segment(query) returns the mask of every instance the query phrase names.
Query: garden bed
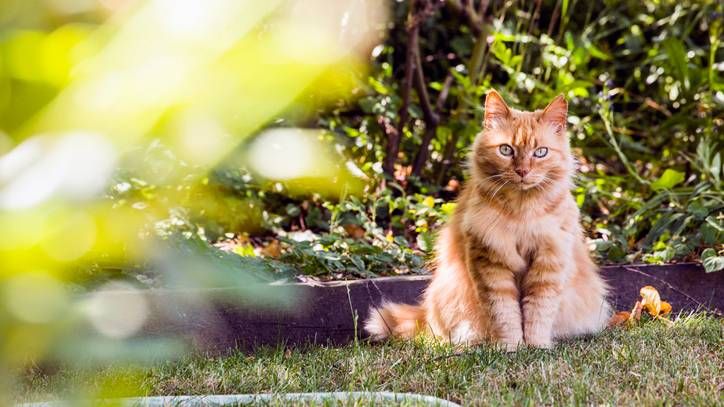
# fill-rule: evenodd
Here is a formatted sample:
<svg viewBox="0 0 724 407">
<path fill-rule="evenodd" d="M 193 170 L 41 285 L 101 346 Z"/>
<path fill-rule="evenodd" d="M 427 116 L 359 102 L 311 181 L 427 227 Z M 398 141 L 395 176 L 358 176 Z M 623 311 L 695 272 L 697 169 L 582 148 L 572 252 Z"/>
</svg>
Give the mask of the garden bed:
<svg viewBox="0 0 724 407">
<path fill-rule="evenodd" d="M 289 295 L 289 287 L 294 289 L 295 300 L 290 302 L 291 306 L 268 306 L 260 308 L 245 300 L 229 300 L 240 297 L 238 288 L 192 291 L 150 290 L 145 293 L 151 305 L 150 316 L 141 333 L 152 336 L 180 336 L 191 341 L 196 349 L 216 353 L 223 353 L 233 349 L 250 350 L 262 345 L 284 344 L 290 346 L 312 343 L 344 344 L 354 339 L 364 337 L 361 326 L 371 307 L 385 300 L 415 304 L 428 283 L 430 276 L 406 276 L 349 281 L 272 285 L 270 290 L 287 290 L 280 295 Z M 672 305 L 674 313 L 703 310 L 720 316 L 724 308 L 724 273 L 705 273 L 700 265 L 689 263 L 663 266 L 652 265 L 602 266 L 602 274 L 611 286 L 610 301 L 616 310 L 629 310 L 635 302 L 642 286 L 651 285 L 658 289 L 662 298 Z M 126 295 L 120 291 L 114 295 Z"/>
</svg>

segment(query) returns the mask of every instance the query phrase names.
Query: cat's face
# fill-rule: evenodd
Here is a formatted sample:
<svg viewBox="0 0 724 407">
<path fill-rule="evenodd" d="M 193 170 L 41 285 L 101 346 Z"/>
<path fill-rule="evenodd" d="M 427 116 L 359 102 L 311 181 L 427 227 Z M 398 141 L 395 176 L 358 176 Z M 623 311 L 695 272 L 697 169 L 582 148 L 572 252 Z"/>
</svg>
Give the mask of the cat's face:
<svg viewBox="0 0 724 407">
<path fill-rule="evenodd" d="M 533 190 L 544 190 L 569 178 L 572 166 L 571 154 L 565 130 L 567 114 L 567 103 L 562 96 L 556 97 L 545 109 L 532 112 L 524 112 L 509 108 L 497 92 L 491 91 L 486 98 L 484 131 L 475 139 L 471 159 L 473 178 L 478 182 L 484 184 L 486 190 L 499 189 L 524 191 Z"/>
</svg>

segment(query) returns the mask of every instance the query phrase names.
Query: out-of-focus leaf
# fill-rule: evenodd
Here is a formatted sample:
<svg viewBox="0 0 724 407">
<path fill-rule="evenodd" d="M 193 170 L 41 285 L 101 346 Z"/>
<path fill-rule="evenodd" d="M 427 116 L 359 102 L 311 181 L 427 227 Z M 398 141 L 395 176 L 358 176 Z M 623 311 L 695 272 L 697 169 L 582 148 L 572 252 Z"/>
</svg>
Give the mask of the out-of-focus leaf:
<svg viewBox="0 0 724 407">
<path fill-rule="evenodd" d="M 354 224 L 347 224 L 343 226 L 343 227 L 345 231 L 349 236 L 353 238 L 360 239 L 364 237 L 366 232 L 365 231 L 361 226 Z"/>
<path fill-rule="evenodd" d="M 232 252 L 240 256 L 255 256 L 254 247 L 250 244 L 242 244 L 235 246 L 232 250 Z"/>
<path fill-rule="evenodd" d="M 282 253 L 281 246 L 279 240 L 273 238 L 273 240 L 266 245 L 266 246 L 261 249 L 261 254 L 267 257 L 274 258 L 279 258 Z"/>
<path fill-rule="evenodd" d="M 420 249 L 424 252 L 428 252 L 432 251 L 434 243 L 432 236 L 429 232 L 424 232 L 417 235 L 417 244 Z"/>
<path fill-rule="evenodd" d="M 715 250 L 710 247 L 702 252 L 701 258 L 704 268 L 706 272 L 713 272 L 720 271 L 724 269 L 724 256 L 718 256 Z"/>
<path fill-rule="evenodd" d="M 658 179 L 651 184 L 652 189 L 656 191 L 664 189 L 670 189 L 679 184 L 685 180 L 685 174 L 681 172 L 671 169 L 666 169 L 659 179 Z"/>
<path fill-rule="evenodd" d="M 674 37 L 668 37 L 663 42 L 663 46 L 668 58 L 668 61 L 674 69 L 674 73 L 677 78 L 682 81 L 682 82 L 687 90 L 690 86 L 689 79 L 688 59 L 686 55 L 686 49 L 683 43 L 678 39 Z"/>
</svg>

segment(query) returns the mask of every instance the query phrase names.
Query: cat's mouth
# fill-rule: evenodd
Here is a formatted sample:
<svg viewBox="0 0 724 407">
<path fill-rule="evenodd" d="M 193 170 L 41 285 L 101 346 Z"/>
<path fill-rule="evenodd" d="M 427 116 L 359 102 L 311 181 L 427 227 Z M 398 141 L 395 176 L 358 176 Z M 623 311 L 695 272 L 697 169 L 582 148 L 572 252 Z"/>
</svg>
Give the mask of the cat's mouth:
<svg viewBox="0 0 724 407">
<path fill-rule="evenodd" d="M 521 179 L 517 184 L 520 190 L 528 190 L 535 187 L 539 184 L 539 182 L 528 180 Z"/>
</svg>

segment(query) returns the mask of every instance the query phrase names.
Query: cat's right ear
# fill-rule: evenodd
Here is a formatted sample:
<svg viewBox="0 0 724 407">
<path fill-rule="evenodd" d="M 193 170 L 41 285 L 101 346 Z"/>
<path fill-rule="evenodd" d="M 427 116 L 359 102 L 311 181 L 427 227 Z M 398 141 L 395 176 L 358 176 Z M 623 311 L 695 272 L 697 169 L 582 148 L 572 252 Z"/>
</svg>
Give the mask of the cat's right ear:
<svg viewBox="0 0 724 407">
<path fill-rule="evenodd" d="M 484 126 L 486 129 L 495 127 L 496 123 L 503 121 L 509 118 L 510 114 L 510 110 L 509 108 L 501 96 L 497 91 L 491 89 L 486 96 L 485 103 L 484 122 Z"/>
</svg>

